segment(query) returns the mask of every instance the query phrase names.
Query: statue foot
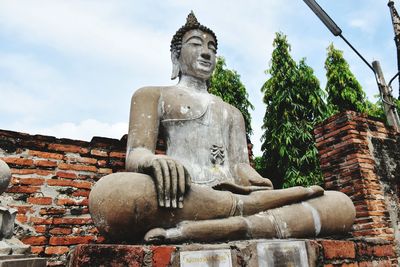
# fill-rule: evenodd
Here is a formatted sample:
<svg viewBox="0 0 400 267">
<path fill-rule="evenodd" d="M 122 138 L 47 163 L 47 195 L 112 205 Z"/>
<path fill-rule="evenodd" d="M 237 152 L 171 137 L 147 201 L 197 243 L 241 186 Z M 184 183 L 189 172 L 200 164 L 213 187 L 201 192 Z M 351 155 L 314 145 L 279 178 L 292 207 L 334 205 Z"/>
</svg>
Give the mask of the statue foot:
<svg viewBox="0 0 400 267">
<path fill-rule="evenodd" d="M 307 188 L 308 189 L 310 190 L 310 198 L 312 198 L 324 195 L 324 189 L 321 187 L 317 185 L 314 185 Z"/>
<path fill-rule="evenodd" d="M 149 230 L 146 234 L 144 238 L 144 241 L 148 243 L 168 243 L 181 242 L 187 239 L 186 235 L 184 234 L 184 230 L 190 230 L 190 225 L 192 224 L 188 221 L 182 221 L 178 226 L 178 227 L 166 229 L 160 228 L 156 228 Z"/>
<path fill-rule="evenodd" d="M 149 231 L 148 231 L 144 237 L 144 241 L 147 243 L 157 243 L 165 241 L 167 238 L 167 232 L 165 229 L 161 228 L 155 228 Z"/>
</svg>

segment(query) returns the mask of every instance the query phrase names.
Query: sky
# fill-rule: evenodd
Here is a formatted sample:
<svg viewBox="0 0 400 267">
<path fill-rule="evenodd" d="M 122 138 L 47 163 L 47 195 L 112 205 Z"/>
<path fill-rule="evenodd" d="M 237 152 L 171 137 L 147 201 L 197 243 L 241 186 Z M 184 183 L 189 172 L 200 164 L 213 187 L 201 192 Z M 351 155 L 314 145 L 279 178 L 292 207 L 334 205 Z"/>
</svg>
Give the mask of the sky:
<svg viewBox="0 0 400 267">
<path fill-rule="evenodd" d="M 331 43 L 343 51 L 346 59 L 370 100 L 375 101 L 374 97 L 378 92 L 373 73 L 341 39 L 332 35 L 302 0 L 251 0 L 247 1 L 231 0 L 164 0 L 160 1 L 116 0 L 112 1 L 72 0 L 0 0 L 0 129 L 90 141 L 94 135 L 119 139 L 127 132 L 129 115 L 130 98 L 137 88 L 150 85 L 173 85 L 177 81 L 171 81 L 170 40 L 178 28 L 183 25 L 190 10 L 194 11 L 200 23 L 212 29 L 218 37 L 218 54 L 226 59 L 227 67 L 239 73 L 255 109 L 251 112 L 252 118 L 254 154 L 261 155 L 261 127 L 265 110 L 260 89 L 269 76 L 264 72 L 269 66 L 273 49 L 272 42 L 277 31 L 286 34 L 291 45 L 291 55 L 297 61 L 306 57 L 306 63 L 313 68 L 324 89 L 326 84 L 324 65 L 327 47 Z M 344 35 L 361 53 L 369 61 L 380 60 L 387 82 L 397 73 L 396 49 L 393 39 L 394 35 L 387 0 L 318 0 L 318 2 L 342 29 Z M 394 96 L 398 97 L 398 83 L 394 81 Z M 400 10 L 400 0 L 396 0 L 394 5 Z"/>
</svg>

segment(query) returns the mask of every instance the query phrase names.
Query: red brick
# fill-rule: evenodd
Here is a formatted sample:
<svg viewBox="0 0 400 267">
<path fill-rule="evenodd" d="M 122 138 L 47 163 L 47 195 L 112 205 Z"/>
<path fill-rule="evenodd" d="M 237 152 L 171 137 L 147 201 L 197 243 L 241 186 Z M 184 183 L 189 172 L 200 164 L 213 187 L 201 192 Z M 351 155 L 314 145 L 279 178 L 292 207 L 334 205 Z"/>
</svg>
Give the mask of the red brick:
<svg viewBox="0 0 400 267">
<path fill-rule="evenodd" d="M 90 190 L 79 189 L 72 193 L 72 196 L 79 197 L 89 197 L 90 191 Z"/>
<path fill-rule="evenodd" d="M 31 252 L 34 254 L 38 254 L 43 252 L 44 250 L 44 246 L 31 246 Z"/>
<path fill-rule="evenodd" d="M 344 267 L 357 267 L 359 266 L 358 263 L 354 262 L 356 263 L 348 263 L 332 264 L 324 264 L 324 267 L 339 267 L 337 266 Z"/>
<path fill-rule="evenodd" d="M 62 224 L 79 225 L 84 225 L 91 224 L 93 223 L 91 218 L 89 217 L 65 217 L 61 218 L 54 218 L 54 220 L 53 224 L 58 225 Z"/>
<path fill-rule="evenodd" d="M 48 246 L 47 248 L 46 246 L 45 253 L 48 255 L 54 255 L 54 254 L 58 255 L 65 254 L 69 252 L 69 247 L 67 246 Z"/>
<path fill-rule="evenodd" d="M 22 214 L 17 214 L 16 216 L 16 220 L 20 222 L 21 223 L 26 223 L 28 221 L 28 217 Z"/>
<path fill-rule="evenodd" d="M 108 157 L 108 155 L 107 151 L 105 151 L 97 149 L 93 149 L 90 151 L 91 155 L 102 157 Z"/>
<path fill-rule="evenodd" d="M 391 244 L 387 245 L 371 245 L 364 243 L 360 243 L 358 244 L 357 245 L 357 251 L 358 255 L 363 256 L 369 256 L 384 257 L 386 256 L 393 257 L 395 254 L 393 246 Z"/>
<path fill-rule="evenodd" d="M 152 262 L 153 262 L 153 266 L 161 267 L 165 267 L 170 266 L 170 262 L 172 257 L 172 255 L 175 251 L 176 250 L 175 247 L 169 247 L 154 246 L 156 247 L 152 247 L 151 249 L 153 253 L 153 257 Z"/>
<path fill-rule="evenodd" d="M 89 199 L 85 198 L 79 200 L 68 198 L 61 198 L 56 201 L 57 206 L 58 205 L 63 206 L 88 206 L 88 200 Z"/>
<path fill-rule="evenodd" d="M 45 180 L 44 178 L 27 178 L 13 177 L 12 180 L 12 184 L 15 185 L 43 185 Z"/>
<path fill-rule="evenodd" d="M 53 218 L 37 217 L 30 217 L 29 221 L 33 223 L 33 224 L 40 225 L 46 225 L 53 224 Z"/>
<path fill-rule="evenodd" d="M 62 208 L 56 208 L 53 207 L 49 208 L 44 208 L 40 209 L 39 214 L 42 215 L 61 215 L 66 213 L 66 210 Z"/>
<path fill-rule="evenodd" d="M 59 160 L 63 159 L 64 156 L 62 154 L 54 153 L 45 152 L 33 150 L 29 150 L 29 155 L 35 157 L 47 159 L 55 159 Z"/>
<path fill-rule="evenodd" d="M 58 163 L 56 161 L 44 160 L 35 160 L 34 163 L 35 166 L 40 167 L 48 167 L 46 168 L 56 167 Z"/>
<path fill-rule="evenodd" d="M 46 181 L 49 186 L 72 186 L 73 182 L 74 181 L 69 180 L 57 179 L 50 179 Z"/>
<path fill-rule="evenodd" d="M 48 181 L 47 179 L 47 184 L 51 186 L 65 186 L 78 188 L 83 189 L 91 189 L 93 183 L 85 181 L 75 181 L 71 180 L 53 179 L 49 179 Z"/>
<path fill-rule="evenodd" d="M 64 170 L 69 170 L 84 171 L 93 172 L 97 172 L 97 167 L 93 166 L 83 165 L 75 164 L 71 164 L 61 163 L 57 166 L 61 169 Z"/>
<path fill-rule="evenodd" d="M 61 178 L 76 179 L 77 177 L 76 173 L 66 172 L 62 171 L 58 171 L 57 173 L 56 171 L 56 176 L 60 177 Z"/>
<path fill-rule="evenodd" d="M 31 166 L 33 165 L 33 161 L 32 159 L 20 158 L 14 157 L 12 158 L 0 158 L 1 159 L 5 162 L 11 165 L 27 166 Z"/>
<path fill-rule="evenodd" d="M 355 246 L 354 242 L 348 241 L 347 241 L 322 240 L 324 241 L 321 241 L 321 245 L 323 246 L 325 258 L 328 259 L 333 259 L 337 258 L 344 259 L 354 259 L 355 257 Z"/>
<path fill-rule="evenodd" d="M 392 267 L 391 261 L 389 260 L 378 260 L 376 261 L 367 261 L 359 262 L 359 267 Z"/>
<path fill-rule="evenodd" d="M 30 236 L 32 237 L 28 237 L 22 238 L 22 240 L 21 241 L 26 244 L 33 245 L 43 245 L 47 244 L 47 238 L 44 236 Z"/>
<path fill-rule="evenodd" d="M 98 166 L 103 167 L 107 165 L 107 161 L 105 160 L 98 160 L 97 164 Z"/>
<path fill-rule="evenodd" d="M 125 159 L 126 155 L 126 153 L 122 152 L 111 152 L 110 155 L 110 157 L 119 158 Z"/>
<path fill-rule="evenodd" d="M 12 208 L 13 208 L 17 209 L 18 213 L 23 214 L 30 213 L 34 211 L 32 208 L 32 205 L 8 205 Z"/>
<path fill-rule="evenodd" d="M 52 204 L 52 198 L 50 197 L 31 197 L 27 199 L 27 203 L 39 205 L 48 205 Z"/>
<path fill-rule="evenodd" d="M 70 163 L 79 163 L 90 164 L 92 165 L 97 163 L 97 159 L 86 157 L 65 157 L 65 161 L 69 162 Z"/>
<path fill-rule="evenodd" d="M 51 150 L 67 152 L 75 153 L 86 154 L 90 151 L 89 150 L 80 146 L 74 145 L 56 144 L 49 144 L 48 149 Z"/>
<path fill-rule="evenodd" d="M 67 245 L 86 244 L 91 242 L 95 240 L 96 238 L 93 236 L 52 236 L 54 237 L 50 237 L 49 244 L 58 246 Z"/>
<path fill-rule="evenodd" d="M 45 233 L 47 229 L 48 228 L 44 225 L 35 225 L 34 228 L 37 234 L 38 233 Z"/>
<path fill-rule="evenodd" d="M 31 193 L 35 193 L 40 191 L 40 187 L 30 186 L 13 186 L 9 188 L 8 188 L 6 192 L 11 193 L 26 193 L 30 194 Z"/>
<path fill-rule="evenodd" d="M 70 228 L 65 228 L 58 227 L 51 229 L 49 232 L 50 234 L 55 235 L 68 235 L 72 233 L 72 229 Z"/>
</svg>

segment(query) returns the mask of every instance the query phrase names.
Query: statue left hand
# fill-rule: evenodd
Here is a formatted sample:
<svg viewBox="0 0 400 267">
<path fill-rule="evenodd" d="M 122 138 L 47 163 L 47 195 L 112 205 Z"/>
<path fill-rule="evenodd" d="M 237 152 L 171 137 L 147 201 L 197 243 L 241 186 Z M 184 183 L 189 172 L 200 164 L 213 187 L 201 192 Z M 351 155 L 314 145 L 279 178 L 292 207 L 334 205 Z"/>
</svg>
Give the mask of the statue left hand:
<svg viewBox="0 0 400 267">
<path fill-rule="evenodd" d="M 248 164 L 244 163 L 240 163 L 235 166 L 235 168 L 236 174 L 239 180 L 239 181 L 235 182 L 243 186 L 250 186 L 266 188 L 263 190 L 266 190 L 273 189 L 273 185 L 271 181 L 268 179 L 263 177 L 254 169 Z"/>
</svg>

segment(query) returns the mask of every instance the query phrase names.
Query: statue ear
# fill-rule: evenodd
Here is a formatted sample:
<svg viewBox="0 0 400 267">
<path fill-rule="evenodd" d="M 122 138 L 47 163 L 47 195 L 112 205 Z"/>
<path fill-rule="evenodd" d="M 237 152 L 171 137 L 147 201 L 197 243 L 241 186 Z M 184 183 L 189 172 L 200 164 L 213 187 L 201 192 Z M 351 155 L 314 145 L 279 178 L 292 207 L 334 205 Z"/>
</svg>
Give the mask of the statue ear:
<svg viewBox="0 0 400 267">
<path fill-rule="evenodd" d="M 173 80 L 179 76 L 180 70 L 180 64 L 179 64 L 177 52 L 176 53 L 175 51 L 171 53 L 172 66 L 172 70 L 171 79 Z"/>
</svg>

